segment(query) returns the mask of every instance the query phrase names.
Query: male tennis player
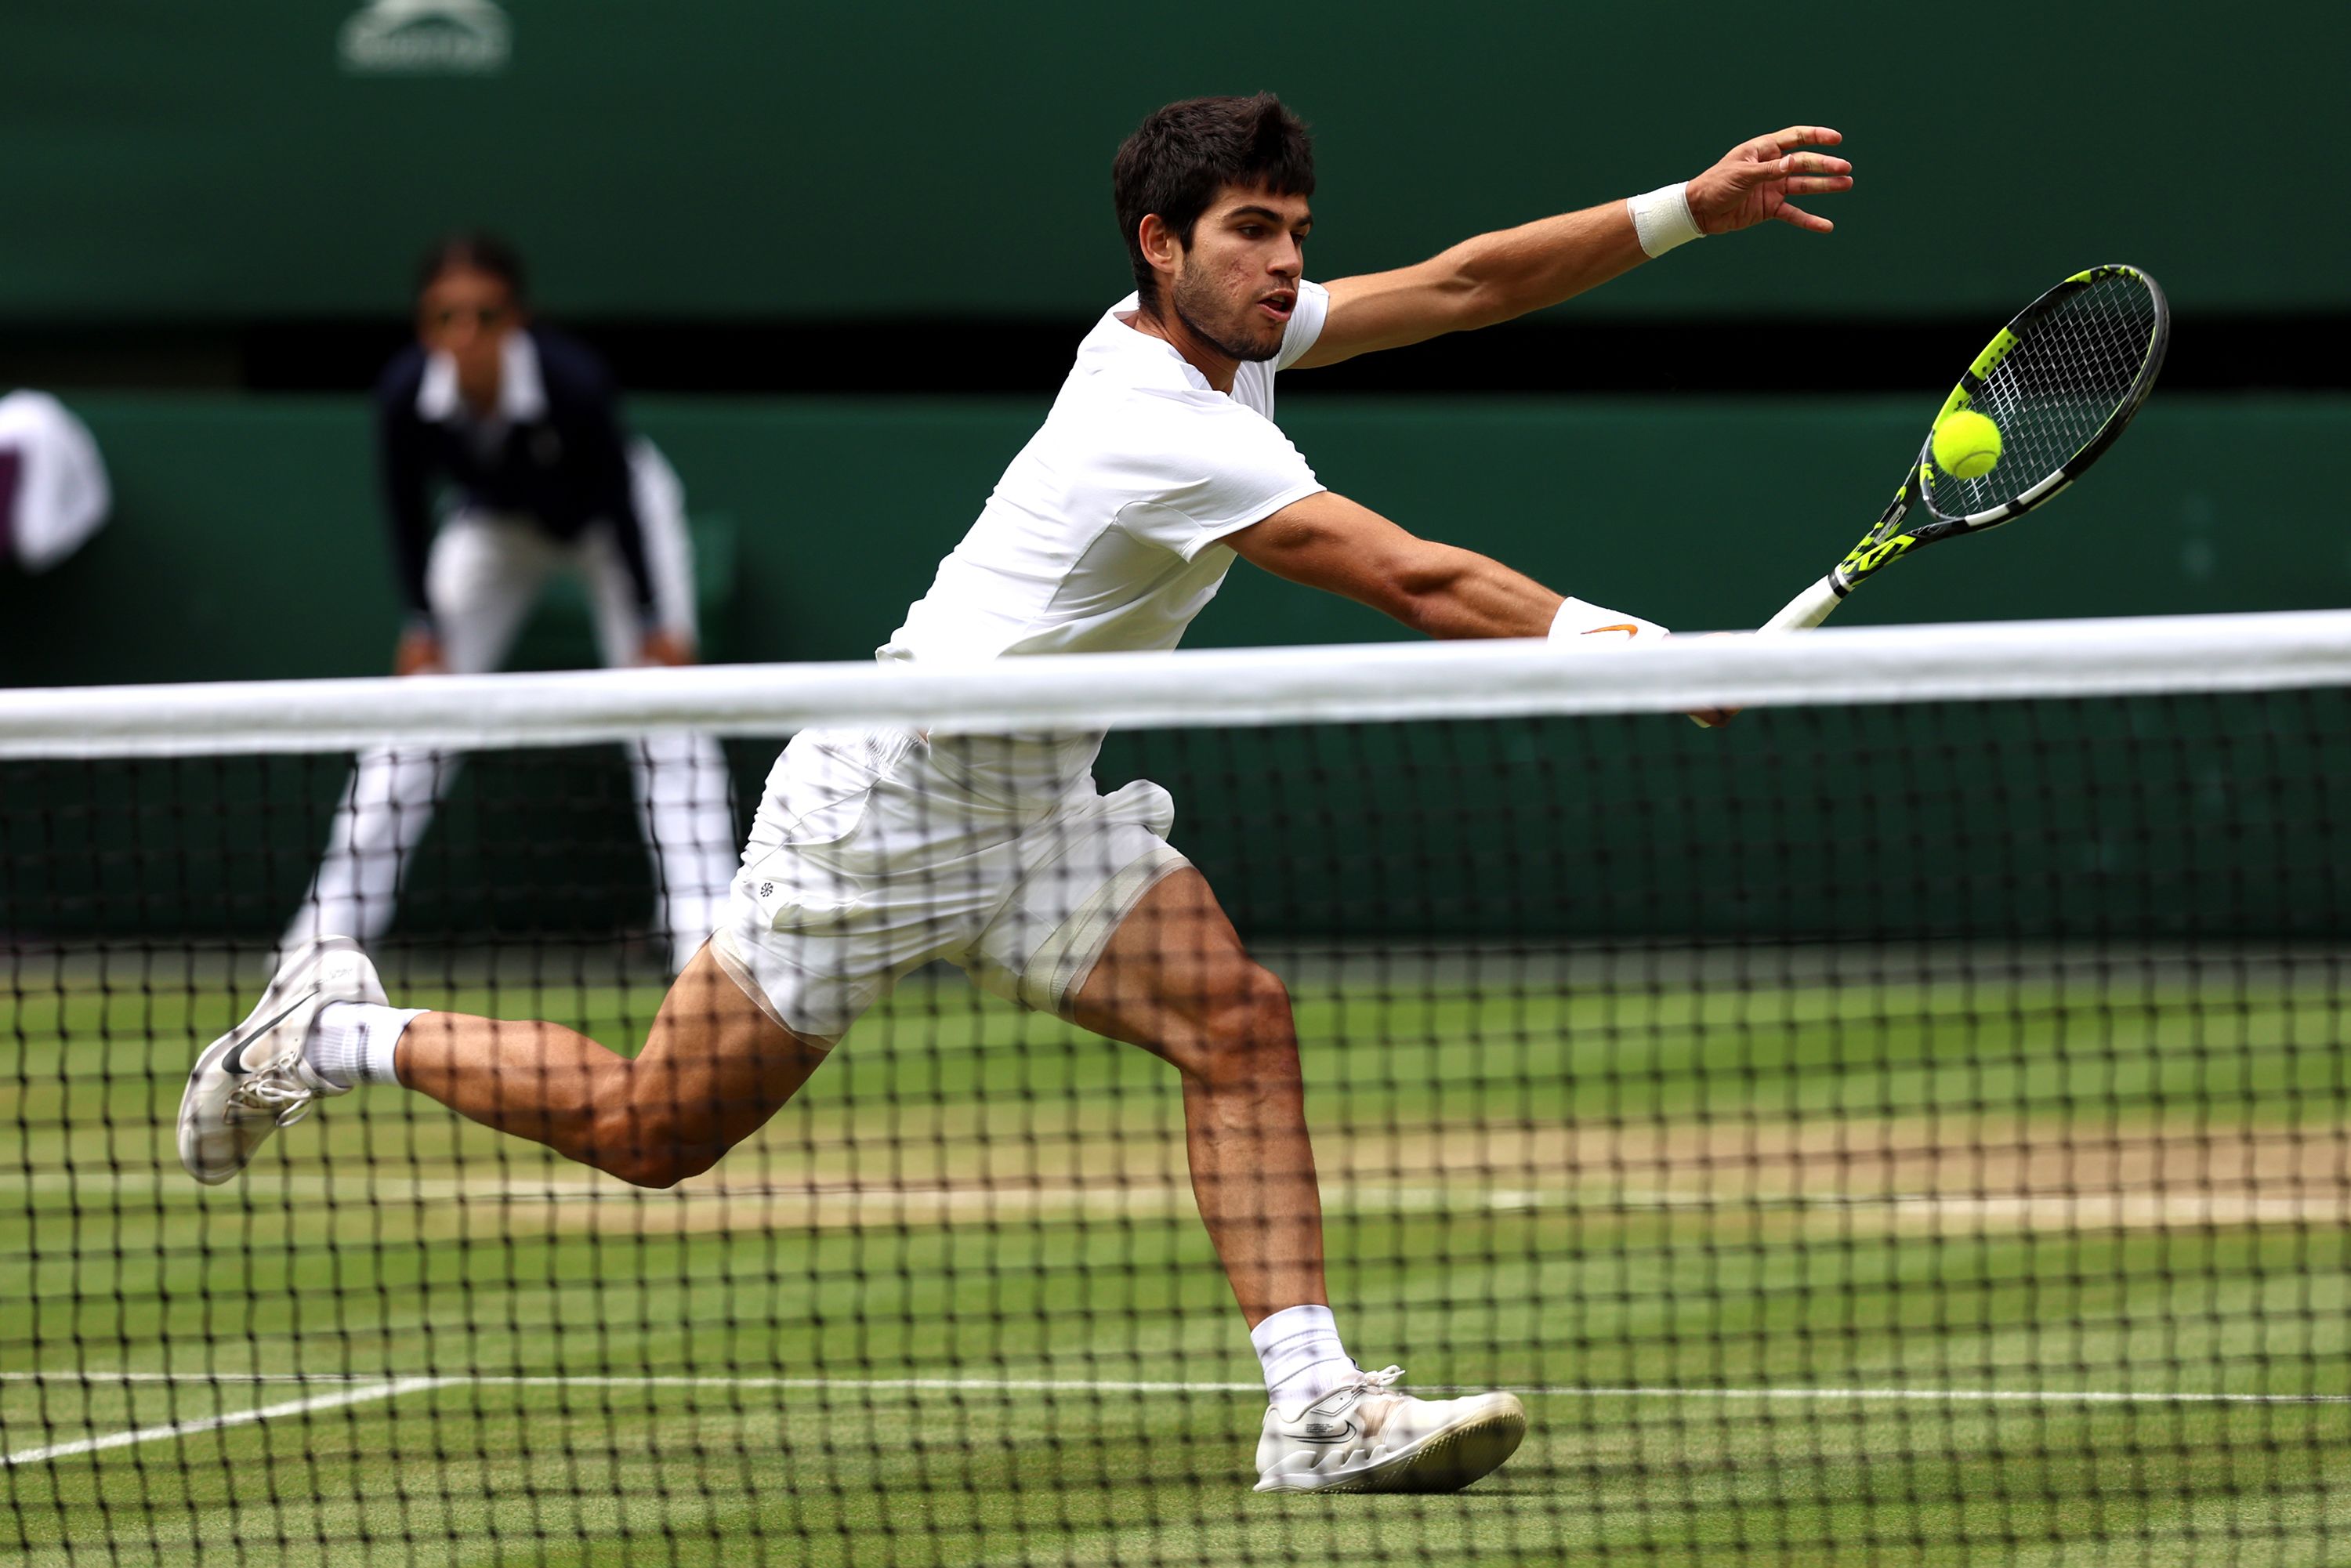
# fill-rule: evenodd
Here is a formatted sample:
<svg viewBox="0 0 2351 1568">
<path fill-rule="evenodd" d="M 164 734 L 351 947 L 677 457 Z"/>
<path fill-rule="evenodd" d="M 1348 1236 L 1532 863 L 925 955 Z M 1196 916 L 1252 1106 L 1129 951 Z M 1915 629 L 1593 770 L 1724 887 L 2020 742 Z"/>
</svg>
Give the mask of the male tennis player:
<svg viewBox="0 0 2351 1568">
<path fill-rule="evenodd" d="M 529 318 L 521 259 L 498 237 L 476 232 L 445 237 L 429 248 L 417 270 L 417 340 L 392 359 L 377 389 L 378 455 L 386 523 L 407 622 L 393 659 L 400 675 L 486 672 L 498 667 L 551 575 L 571 572 L 586 583 L 608 665 L 690 662 L 696 639 L 691 557 L 679 479 L 656 447 L 627 430 L 609 373 L 586 347 Z M 280 949 L 287 956 L 324 933 L 375 939 L 391 926 L 400 882 L 459 760 L 448 753 L 379 749 L 360 757 L 318 871 Z M 670 734 L 628 747 L 642 828 L 655 864 L 656 923 L 674 974 L 698 950 L 723 912 L 737 862 L 724 758 L 710 737 Z M 436 487 L 453 498 L 434 528 Z"/>
<path fill-rule="evenodd" d="M 1398 1370 L 1363 1373 L 1343 1346 L 1325 1293 L 1320 1207 L 1290 1004 L 1280 981 L 1251 959 L 1204 878 L 1167 841 L 1173 803 L 1146 780 L 1102 796 L 1090 776 L 1099 737 L 950 738 L 881 729 L 801 733 L 773 769 L 724 923 L 670 991 L 641 1054 L 630 1061 L 565 1028 L 392 1009 L 355 942 L 327 938 L 289 960 L 247 1022 L 204 1051 L 191 1078 L 180 1124 L 183 1159 L 200 1181 L 228 1180 L 275 1127 L 361 1082 L 402 1083 L 470 1116 L 635 1183 L 662 1187 L 705 1170 L 789 1100 L 863 1011 L 916 965 L 947 957 L 988 988 L 1157 1054 L 1179 1070 L 1197 1204 L 1263 1363 L 1270 1403 L 1257 1455 L 1259 1490 L 1446 1490 L 1469 1484 L 1515 1451 L 1526 1416 L 1510 1394 L 1425 1401 L 1393 1388 Z M 1178 102 L 1152 114 L 1116 155 L 1113 195 L 1138 289 L 1095 323 L 1050 413 L 880 656 L 889 662 L 965 664 L 1021 654 L 1173 647 L 1239 555 L 1280 576 L 1360 600 L 1435 636 L 1549 637 L 1568 649 L 1624 644 L 1663 628 L 1560 594 L 1481 555 L 1426 540 L 1324 487 L 1271 420 L 1274 375 L 1504 320 L 1567 298 L 1684 241 L 1777 219 L 1822 233 L 1831 226 L 1789 201 L 1850 184 L 1834 131 L 1801 126 L 1743 144 L 1689 183 L 1468 240 L 1419 266 L 1318 286 L 1302 278 L 1313 174 L 1307 131 L 1271 96 Z"/>
</svg>

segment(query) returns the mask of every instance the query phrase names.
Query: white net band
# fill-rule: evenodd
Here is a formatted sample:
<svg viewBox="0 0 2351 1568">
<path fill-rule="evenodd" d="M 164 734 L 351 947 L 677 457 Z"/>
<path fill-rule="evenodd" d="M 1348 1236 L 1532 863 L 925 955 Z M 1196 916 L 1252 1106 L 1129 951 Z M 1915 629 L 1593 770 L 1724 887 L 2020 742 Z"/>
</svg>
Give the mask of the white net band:
<svg viewBox="0 0 2351 1568">
<path fill-rule="evenodd" d="M 328 752 L 393 745 L 452 747 L 569 745 L 675 731 L 770 737 L 814 725 L 905 725 L 954 733 L 1677 712 L 1688 709 L 2296 689 L 2351 684 L 2351 611 L 1828 629 L 1798 636 L 1691 637 L 1601 655 L 1565 656 L 1539 640 L 1025 657 L 960 669 L 846 663 L 468 676 L 167 685 L 0 691 L 0 758 L 78 758 Z"/>
</svg>

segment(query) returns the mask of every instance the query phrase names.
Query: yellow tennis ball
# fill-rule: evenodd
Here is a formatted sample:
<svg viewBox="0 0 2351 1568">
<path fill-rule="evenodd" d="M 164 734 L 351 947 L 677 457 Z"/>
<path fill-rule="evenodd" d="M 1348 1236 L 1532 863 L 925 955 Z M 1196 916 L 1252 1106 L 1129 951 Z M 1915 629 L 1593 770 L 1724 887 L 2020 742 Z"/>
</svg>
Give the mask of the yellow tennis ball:
<svg viewBox="0 0 2351 1568">
<path fill-rule="evenodd" d="M 1931 445 L 1936 466 L 1961 479 L 1975 479 L 1991 472 L 2001 460 L 2002 443 L 1998 426 L 1989 418 L 1971 410 L 1958 410 L 1946 416 L 1937 426 Z"/>
</svg>

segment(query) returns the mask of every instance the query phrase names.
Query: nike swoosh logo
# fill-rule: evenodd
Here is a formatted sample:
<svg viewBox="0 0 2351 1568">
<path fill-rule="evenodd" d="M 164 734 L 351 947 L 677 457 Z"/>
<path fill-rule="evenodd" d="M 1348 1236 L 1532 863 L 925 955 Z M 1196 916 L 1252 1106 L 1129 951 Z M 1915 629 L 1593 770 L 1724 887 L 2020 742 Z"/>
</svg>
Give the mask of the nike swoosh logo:
<svg viewBox="0 0 2351 1568">
<path fill-rule="evenodd" d="M 315 991 L 306 995 L 253 1030 L 222 1060 L 224 1068 L 234 1075 L 245 1075 L 253 1071 L 243 1063 L 241 1058 L 246 1047 L 272 1030 L 319 994 Z"/>
<path fill-rule="evenodd" d="M 1592 635 L 1611 632 L 1621 632 L 1630 637 L 1637 636 L 1639 629 L 1636 625 L 1629 623 L 1618 623 L 1587 629 L 1582 635 Z"/>
<path fill-rule="evenodd" d="M 1333 1442 L 1345 1440 L 1354 1435 L 1354 1429 L 1351 1425 L 1343 1423 L 1335 1424 L 1313 1423 L 1301 1426 L 1297 1434 L 1301 1440 L 1318 1442 Z"/>
</svg>

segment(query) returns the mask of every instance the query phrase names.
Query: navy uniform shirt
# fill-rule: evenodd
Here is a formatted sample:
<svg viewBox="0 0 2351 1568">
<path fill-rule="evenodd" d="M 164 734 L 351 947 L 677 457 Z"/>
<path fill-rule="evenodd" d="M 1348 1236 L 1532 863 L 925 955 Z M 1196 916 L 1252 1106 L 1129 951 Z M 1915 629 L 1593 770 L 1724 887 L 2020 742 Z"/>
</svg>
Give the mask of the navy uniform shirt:
<svg viewBox="0 0 2351 1568">
<path fill-rule="evenodd" d="M 464 507 L 529 520 L 557 541 L 572 541 L 598 523 L 611 527 L 646 625 L 653 624 L 653 601 L 615 387 L 602 364 L 582 344 L 534 325 L 510 334 L 506 340 L 498 406 L 486 419 L 469 408 L 457 391 L 454 361 L 413 345 L 392 361 L 376 389 L 381 478 L 400 589 L 411 617 L 429 621 L 425 576 L 434 483 L 450 486 Z"/>
</svg>

